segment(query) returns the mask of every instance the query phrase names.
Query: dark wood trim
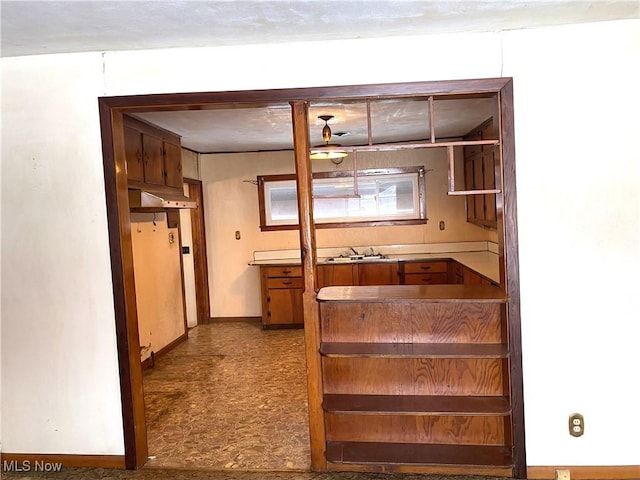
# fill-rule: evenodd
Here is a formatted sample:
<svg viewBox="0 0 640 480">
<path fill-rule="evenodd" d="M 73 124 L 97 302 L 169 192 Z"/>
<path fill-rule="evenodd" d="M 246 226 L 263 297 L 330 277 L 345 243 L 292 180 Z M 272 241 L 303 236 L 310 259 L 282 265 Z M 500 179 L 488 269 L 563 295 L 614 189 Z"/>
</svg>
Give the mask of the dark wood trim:
<svg viewBox="0 0 640 480">
<path fill-rule="evenodd" d="M 142 374 L 140 355 L 132 244 L 125 156 L 124 151 L 124 134 L 123 117 L 121 113 L 112 109 L 104 99 L 99 99 L 99 107 L 102 141 L 107 217 L 111 257 L 112 283 L 114 300 L 116 332 L 123 421 L 125 458 L 126 469 L 140 468 L 146 462 L 148 455 Z"/>
<path fill-rule="evenodd" d="M 373 84 L 281 89 L 268 89 L 247 91 L 243 90 L 219 92 L 203 92 L 104 97 L 108 107 L 125 110 L 130 112 L 180 110 L 216 108 L 224 108 L 230 104 L 244 107 L 288 104 L 296 101 L 309 102 L 325 100 L 347 100 L 373 98 L 377 99 L 422 97 L 430 95 L 438 96 L 457 95 L 467 99 L 470 94 L 475 97 L 498 92 L 510 80 L 503 78 L 491 78 L 487 79 L 474 79 L 426 82 L 411 82 L 388 84 Z"/>
<path fill-rule="evenodd" d="M 309 102 L 421 97 L 453 95 L 463 97 L 500 94 L 503 175 L 504 191 L 498 195 L 499 213 L 504 218 L 504 226 L 499 232 L 500 278 L 509 295 L 508 313 L 509 335 L 514 354 L 511 364 L 511 394 L 514 405 L 514 477 L 526 478 L 521 358 L 519 290 L 515 185 L 515 155 L 514 150 L 512 80 L 508 78 L 485 79 L 323 87 L 291 89 L 141 95 L 99 98 L 102 132 L 108 224 L 110 241 L 118 354 L 121 383 L 126 468 L 136 468 L 145 463 L 147 456 L 146 431 L 137 327 L 128 199 L 125 172 L 122 115 L 127 112 L 218 108 L 278 105 L 291 104 L 293 108 L 294 150 L 299 185 L 310 183 L 309 144 L 307 111 Z M 315 227 L 311 215 L 311 191 L 308 184 L 304 201 L 299 207 L 301 214 L 307 221 L 300 230 L 305 282 L 304 302 L 306 350 L 307 357 L 312 468 L 316 470 L 333 469 L 324 458 L 325 439 L 321 403 L 322 380 L 319 376 L 319 359 L 318 304 L 315 299 L 316 272 L 315 263 Z M 408 465 L 398 470 L 412 471 Z"/>
<path fill-rule="evenodd" d="M 180 145 L 181 141 L 181 137 L 177 134 L 137 118 L 132 117 L 128 115 L 124 115 L 124 125 L 139 131 L 147 135 L 158 137 L 169 143 Z"/>
<path fill-rule="evenodd" d="M 505 286 L 509 301 L 506 307 L 510 352 L 510 383 L 512 407 L 512 421 L 514 477 L 524 479 L 527 475 L 525 439 L 524 399 L 523 388 L 520 296 L 517 214 L 514 123 L 513 106 L 513 84 L 511 78 L 499 92 L 500 109 L 499 122 L 502 147 L 502 170 L 503 194 L 496 197 L 497 210 L 500 277 L 500 284 Z"/>
<path fill-rule="evenodd" d="M 62 469 L 69 468 L 98 468 L 121 469 L 125 468 L 125 456 L 121 455 L 83 455 L 61 454 L 44 454 L 16 453 L 2 452 L 0 455 L 0 473 L 7 473 L 13 471 L 5 467 L 5 462 L 9 463 L 16 462 L 19 467 L 27 465 L 30 467 L 29 472 L 37 471 L 35 467 L 37 462 L 40 463 L 61 464 Z"/>
<path fill-rule="evenodd" d="M 246 316 L 244 317 L 214 317 L 210 318 L 208 322 L 209 324 L 214 323 L 241 322 L 252 323 L 260 324 L 263 318 L 259 316 Z"/>
<path fill-rule="evenodd" d="M 618 465 L 614 466 L 531 466 L 527 468 L 528 478 L 532 480 L 555 479 L 555 470 L 569 470 L 573 480 L 638 480 L 640 477 L 640 465 Z"/>
<path fill-rule="evenodd" d="M 210 318 L 210 294 L 208 276 L 208 265 L 206 241 L 204 206 L 204 197 L 202 181 L 188 178 L 184 178 L 184 182 L 188 184 L 189 192 L 189 196 L 197 201 L 197 208 L 190 210 L 191 225 L 192 231 L 192 250 L 194 266 L 195 288 L 197 311 L 197 323 L 200 324 L 208 323 Z"/>
<path fill-rule="evenodd" d="M 304 284 L 303 299 L 303 314 L 305 333 L 305 352 L 307 367 L 307 384 L 310 440 L 311 468 L 317 471 L 326 470 L 324 416 L 322 408 L 322 378 L 318 351 L 320 343 L 320 320 L 319 305 L 316 300 L 317 270 L 315 235 L 315 227 L 313 217 L 312 182 L 311 162 L 309 157 L 308 102 L 291 102 L 292 111 L 294 151 L 298 197 L 299 228 L 301 254 L 302 274 Z"/>
<path fill-rule="evenodd" d="M 156 361 L 166 354 L 172 350 L 177 346 L 188 339 L 188 332 L 185 325 L 185 333 L 180 336 L 158 351 L 152 353 L 154 354 L 141 362 L 142 368 L 143 370 L 154 367 Z"/>
<path fill-rule="evenodd" d="M 386 476 L 391 473 L 429 475 L 434 475 L 438 478 L 442 478 L 443 475 L 468 475 L 475 479 L 479 475 L 494 477 L 511 477 L 512 466 L 498 467 L 494 466 L 490 467 L 477 465 L 469 466 L 437 465 L 420 465 L 398 464 L 394 465 L 382 464 L 356 464 L 327 462 L 327 471 L 344 472 L 375 472 L 383 474 Z"/>
</svg>

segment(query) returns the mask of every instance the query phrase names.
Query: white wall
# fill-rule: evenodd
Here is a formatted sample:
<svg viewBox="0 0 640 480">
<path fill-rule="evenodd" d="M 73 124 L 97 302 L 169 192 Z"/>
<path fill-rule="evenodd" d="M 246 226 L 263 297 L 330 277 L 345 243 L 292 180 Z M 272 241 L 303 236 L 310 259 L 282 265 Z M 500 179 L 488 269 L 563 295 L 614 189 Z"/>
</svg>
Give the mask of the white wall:
<svg viewBox="0 0 640 480">
<path fill-rule="evenodd" d="M 168 228 L 167 215 L 163 213 L 131 213 L 131 230 L 139 340 L 141 348 L 140 359 L 144 360 L 157 353 L 185 333 L 185 313 L 182 290 L 183 279 L 180 266 L 181 255 L 178 228 Z"/>
<path fill-rule="evenodd" d="M 106 53 L 104 76 L 99 54 L 2 59 L 2 225 L 3 229 L 2 356 L 2 444 L 4 451 L 88 453 L 123 453 L 111 294 L 96 96 L 285 87 L 514 76 L 523 328 L 525 406 L 529 465 L 585 465 L 640 464 L 637 446 L 638 416 L 628 416 L 626 424 L 620 421 L 620 412 L 634 411 L 640 396 L 637 377 L 639 324 L 632 320 L 640 293 L 637 276 L 640 259 L 639 245 L 638 105 L 640 21 L 632 20 L 526 31 L 225 48 Z M 322 61 L 327 51 L 350 51 L 350 57 L 335 55 L 331 78 L 317 76 L 317 69 L 300 67 L 300 59 Z M 586 434 L 579 439 L 567 435 L 567 416 L 575 411 L 585 414 Z M 70 186 L 70 174 L 81 180 Z"/>
<path fill-rule="evenodd" d="M 2 446 L 4 452 L 110 454 L 124 453 L 105 201 L 97 97 L 103 94 L 102 65 L 100 54 L 85 54 L 2 59 L 2 67 L 2 372 Z"/>
<path fill-rule="evenodd" d="M 191 328 L 197 325 L 198 320 L 196 296 L 195 275 L 192 230 L 191 215 L 190 210 L 179 210 L 180 220 L 181 245 L 189 247 L 189 254 L 182 254 L 183 264 L 183 276 L 185 292 L 185 299 L 187 322 L 187 326 Z M 192 151 L 182 148 L 182 169 L 184 177 L 194 180 L 200 180 L 199 155 Z M 188 197 L 188 185 L 184 184 L 184 192 Z"/>
<path fill-rule="evenodd" d="M 533 465 L 552 464 L 640 464 L 639 416 L 627 417 L 628 423 L 620 420 L 623 413 L 636 411 L 640 401 L 639 350 L 640 324 L 635 303 L 640 296 L 640 155 L 638 145 L 640 98 L 640 23 L 636 21 L 505 33 L 504 73 L 515 77 L 515 117 L 521 280 L 525 402 L 528 462 Z M 568 435 L 568 416 L 575 411 L 585 415 L 585 436 L 576 439 Z"/>
<path fill-rule="evenodd" d="M 248 266 L 255 250 L 299 249 L 299 234 L 297 230 L 260 232 L 258 187 L 245 181 L 255 181 L 258 175 L 289 174 L 296 173 L 292 151 L 279 152 L 205 155 L 201 155 L 201 171 L 204 188 L 206 225 L 212 317 L 261 316 L 259 267 Z M 415 244 L 466 241 L 497 240 L 497 233 L 466 223 L 465 197 L 447 195 L 448 179 L 448 164 L 446 148 L 369 153 L 364 152 L 359 155 L 358 168 L 363 169 L 371 168 L 425 166 L 428 225 L 386 226 L 358 228 L 320 229 L 316 232 L 317 247 L 363 247 L 377 245 Z M 329 161 L 313 161 L 314 171 L 344 170 L 354 168 L 349 157 L 337 168 Z M 437 227 L 440 220 L 445 221 L 446 228 L 442 231 Z M 460 159 L 458 172 L 462 173 L 462 158 L 459 154 Z M 235 237 L 235 231 L 242 233 L 239 241 Z"/>
</svg>

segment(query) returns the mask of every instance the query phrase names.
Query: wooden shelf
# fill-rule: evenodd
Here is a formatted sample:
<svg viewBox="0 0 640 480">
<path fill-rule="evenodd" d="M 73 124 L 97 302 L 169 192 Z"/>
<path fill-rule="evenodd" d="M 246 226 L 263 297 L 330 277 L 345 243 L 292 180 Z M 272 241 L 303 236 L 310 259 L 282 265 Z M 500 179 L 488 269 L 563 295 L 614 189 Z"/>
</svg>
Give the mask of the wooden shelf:
<svg viewBox="0 0 640 480">
<path fill-rule="evenodd" d="M 320 347 L 320 354 L 327 357 L 364 357 L 413 358 L 507 358 L 509 353 L 507 347 L 502 344 L 486 344 L 478 343 L 474 344 L 452 343 L 431 343 L 427 344 L 405 343 L 337 343 L 323 342 Z"/>
<path fill-rule="evenodd" d="M 434 465 L 476 466 L 480 467 L 491 466 L 512 467 L 511 448 L 504 446 L 492 446 L 433 444 L 390 443 L 356 442 L 327 442 L 325 455 L 328 461 L 336 463 L 377 464 Z"/>
<path fill-rule="evenodd" d="M 384 303 L 388 304 L 397 303 L 452 303 L 456 304 L 469 303 L 506 303 L 508 299 L 505 293 L 501 288 L 489 285 L 470 285 L 449 284 L 445 285 L 393 285 L 371 286 L 334 286 L 322 288 L 317 295 L 317 302 L 329 302 Z"/>
<path fill-rule="evenodd" d="M 404 415 L 467 415 L 480 416 L 484 415 L 501 416 L 507 416 L 512 412 L 507 397 L 495 396 L 436 396 L 382 395 L 334 394 L 324 394 L 323 407 L 325 411 L 337 414 Z"/>
</svg>

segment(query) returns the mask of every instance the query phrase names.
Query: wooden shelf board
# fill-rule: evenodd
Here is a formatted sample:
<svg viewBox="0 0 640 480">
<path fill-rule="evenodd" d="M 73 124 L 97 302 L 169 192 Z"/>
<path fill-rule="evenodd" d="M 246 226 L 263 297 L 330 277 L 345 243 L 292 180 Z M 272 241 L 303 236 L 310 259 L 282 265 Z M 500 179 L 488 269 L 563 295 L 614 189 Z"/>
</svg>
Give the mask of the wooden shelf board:
<svg viewBox="0 0 640 480">
<path fill-rule="evenodd" d="M 502 344 L 473 344 L 451 343 L 431 343 L 427 344 L 405 343 L 371 343 L 323 342 L 320 347 L 320 354 L 329 357 L 376 357 L 401 358 L 507 358 L 509 353 L 507 347 Z"/>
<path fill-rule="evenodd" d="M 327 460 L 334 463 L 427 465 L 486 466 L 508 467 L 512 465 L 510 447 L 499 446 L 455 445 L 358 442 L 327 442 L 325 455 Z"/>
<path fill-rule="evenodd" d="M 447 284 L 445 285 L 394 285 L 372 286 L 336 286 L 324 287 L 318 292 L 317 301 L 322 302 L 410 303 L 415 302 L 442 303 L 506 303 L 508 299 L 504 291 L 499 287 L 487 285 L 467 285 Z"/>
<path fill-rule="evenodd" d="M 338 414 L 379 415 L 426 415 L 507 416 L 512 412 L 507 398 L 499 396 L 429 396 L 407 395 L 376 395 L 324 394 L 323 407 L 325 411 Z"/>
</svg>

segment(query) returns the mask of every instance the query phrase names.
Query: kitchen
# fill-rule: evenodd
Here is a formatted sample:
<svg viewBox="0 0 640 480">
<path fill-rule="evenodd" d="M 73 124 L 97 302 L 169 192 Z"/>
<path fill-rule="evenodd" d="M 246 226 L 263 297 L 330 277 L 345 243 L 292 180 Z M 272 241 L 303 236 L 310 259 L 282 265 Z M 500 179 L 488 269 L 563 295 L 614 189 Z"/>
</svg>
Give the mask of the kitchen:
<svg viewBox="0 0 640 480">
<path fill-rule="evenodd" d="M 260 301 L 260 280 L 257 268 L 249 264 L 262 252 L 298 250 L 299 235 L 296 230 L 259 231 L 260 218 L 255 183 L 256 176 L 292 173 L 296 167 L 292 152 L 277 151 L 230 154 L 200 155 L 200 173 L 205 189 L 205 206 L 209 267 L 209 279 L 212 292 L 212 314 L 213 318 L 246 317 L 259 317 L 262 313 Z M 430 221 L 421 224 L 368 226 L 363 228 L 317 229 L 318 257 L 323 249 L 343 250 L 352 247 L 377 249 L 386 255 L 422 255 L 441 252 L 443 258 L 450 258 L 451 251 L 465 253 L 465 242 L 470 242 L 471 249 L 498 258 L 497 230 L 480 228 L 467 222 L 465 195 L 447 195 L 453 184 L 463 185 L 462 147 L 458 138 L 450 145 L 438 145 L 445 148 L 394 148 L 395 152 L 358 152 L 358 170 L 377 169 L 392 166 L 423 167 L 426 191 L 426 214 Z M 348 157 L 340 166 L 326 161 L 325 170 L 353 169 Z M 497 284 L 499 280 L 497 264 L 487 276 Z M 460 137 L 488 117 L 479 118 L 456 137 Z M 433 121 L 426 129 L 426 138 L 434 133 Z M 423 104 L 430 104 L 432 100 L 424 99 Z M 367 243 L 358 240 L 366 236 Z M 451 171 L 456 165 L 455 177 Z M 309 130 L 313 140 L 312 125 Z M 493 108 L 498 108 L 494 99 Z M 309 118 L 316 116 L 309 112 Z"/>
</svg>

